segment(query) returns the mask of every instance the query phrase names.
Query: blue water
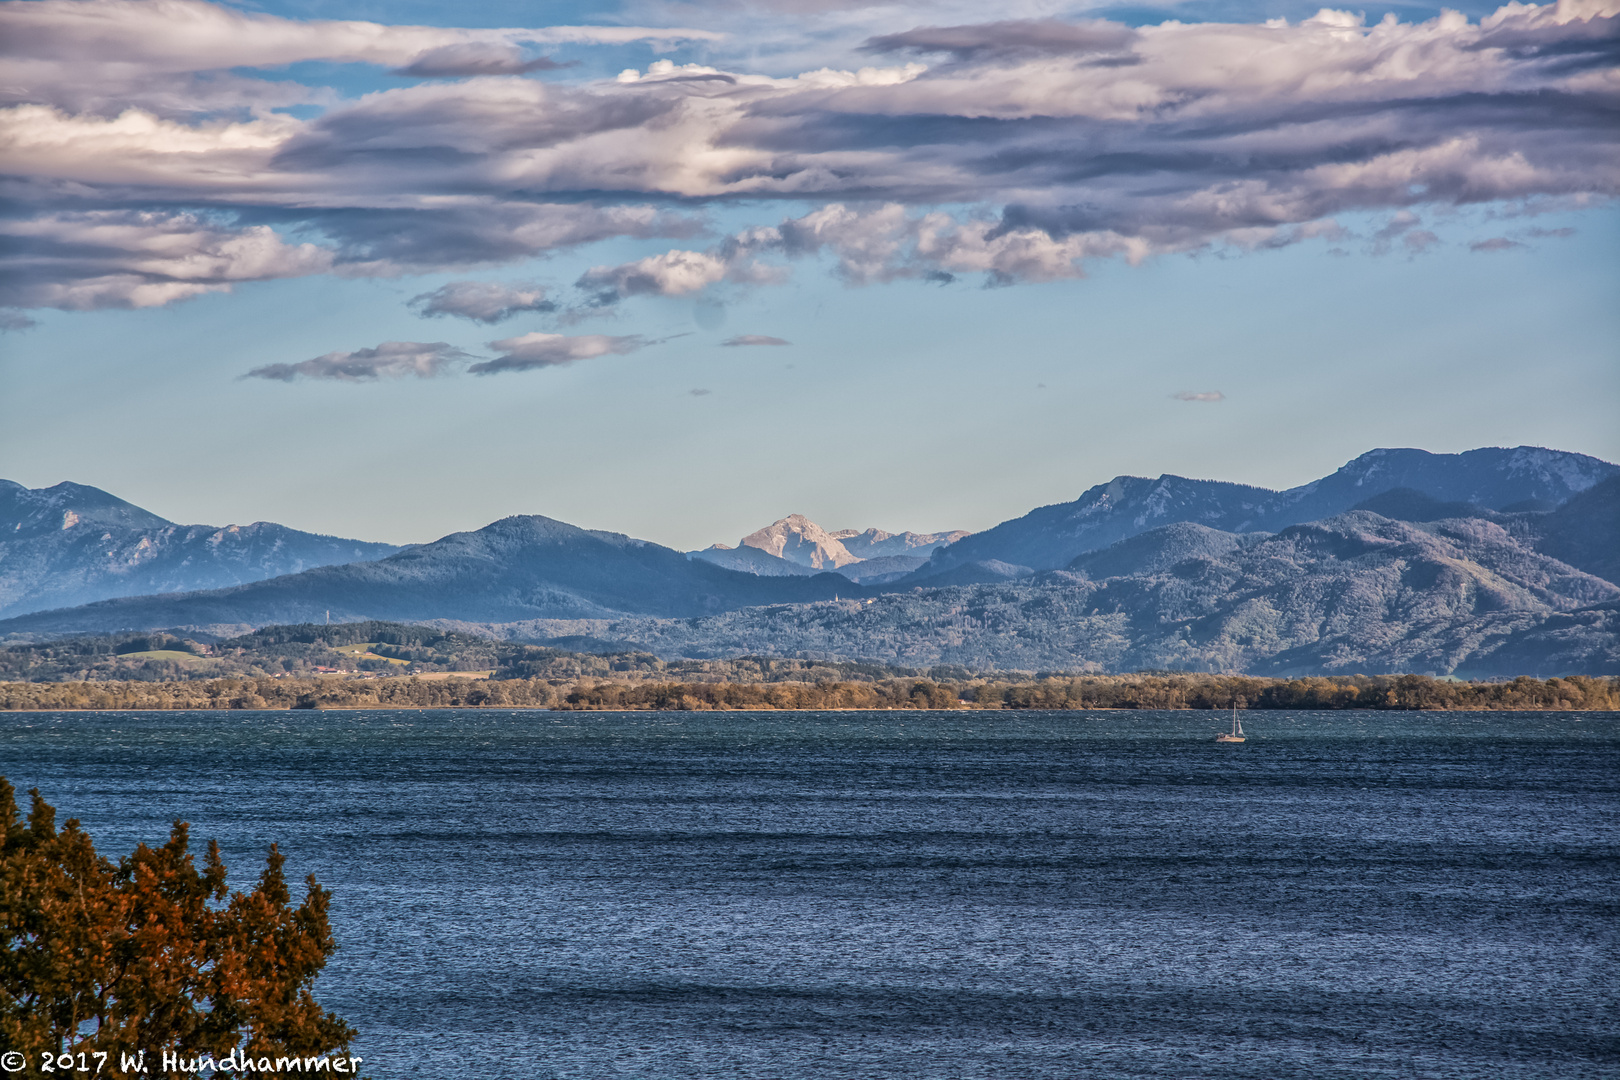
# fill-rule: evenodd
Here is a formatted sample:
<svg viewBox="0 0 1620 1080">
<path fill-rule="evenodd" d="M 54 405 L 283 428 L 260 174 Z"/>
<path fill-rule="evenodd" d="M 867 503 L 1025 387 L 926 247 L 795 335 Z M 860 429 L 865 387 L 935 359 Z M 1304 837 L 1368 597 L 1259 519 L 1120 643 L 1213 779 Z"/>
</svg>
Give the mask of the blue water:
<svg viewBox="0 0 1620 1080">
<path fill-rule="evenodd" d="M 339 946 L 317 996 L 363 1032 L 357 1048 L 373 1078 L 1051 1078 L 1616 1077 L 1620 1061 L 1620 714 L 1250 713 L 1248 744 L 1216 746 L 1222 718 L 1205 713 L 1042 713 L 575 714 L 468 711 L 431 712 L 12 714 L 0 716 L 0 771 L 81 819 L 106 854 L 164 839 L 175 816 L 222 843 L 235 885 L 251 885 L 268 842 L 279 841 L 294 878 L 313 872 L 333 893 Z"/>
</svg>

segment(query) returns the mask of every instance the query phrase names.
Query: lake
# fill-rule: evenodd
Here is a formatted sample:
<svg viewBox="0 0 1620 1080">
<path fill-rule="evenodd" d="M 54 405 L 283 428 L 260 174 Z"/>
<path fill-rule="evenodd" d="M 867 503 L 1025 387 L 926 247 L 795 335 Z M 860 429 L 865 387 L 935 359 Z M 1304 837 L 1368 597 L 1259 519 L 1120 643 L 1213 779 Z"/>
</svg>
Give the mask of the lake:
<svg viewBox="0 0 1620 1080">
<path fill-rule="evenodd" d="M 1225 715 L 1193 712 L 575 713 L 449 710 L 340 712 L 41 713 L 0 715 L 0 772 L 82 821 L 105 855 L 164 840 L 172 818 L 190 820 L 197 849 L 218 838 L 236 887 L 251 887 L 269 842 L 280 842 L 292 881 L 312 872 L 332 891 L 338 950 L 317 988 L 320 1000 L 363 1032 L 356 1049 L 374 1078 L 1051 1078 L 1616 1077 L 1620 1053 L 1620 714 L 1246 713 L 1247 744 L 1215 745 Z"/>
</svg>

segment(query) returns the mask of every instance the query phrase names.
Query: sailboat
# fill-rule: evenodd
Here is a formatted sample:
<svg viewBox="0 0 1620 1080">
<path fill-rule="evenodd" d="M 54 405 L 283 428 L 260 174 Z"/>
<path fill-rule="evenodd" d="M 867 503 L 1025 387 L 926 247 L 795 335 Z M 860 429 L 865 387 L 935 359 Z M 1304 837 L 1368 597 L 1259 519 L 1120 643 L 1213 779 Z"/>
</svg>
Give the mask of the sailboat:
<svg viewBox="0 0 1620 1080">
<path fill-rule="evenodd" d="M 1232 727 L 1230 733 L 1223 732 L 1218 734 L 1215 741 L 1219 743 L 1242 743 L 1246 741 L 1238 716 L 1237 705 L 1234 700 L 1232 719 Z"/>
</svg>

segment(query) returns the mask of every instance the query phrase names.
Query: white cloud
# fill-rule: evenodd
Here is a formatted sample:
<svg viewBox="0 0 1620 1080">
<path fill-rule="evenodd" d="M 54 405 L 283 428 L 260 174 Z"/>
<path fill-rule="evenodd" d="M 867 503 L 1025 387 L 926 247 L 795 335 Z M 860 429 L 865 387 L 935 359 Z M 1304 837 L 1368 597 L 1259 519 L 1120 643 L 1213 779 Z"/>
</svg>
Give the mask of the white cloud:
<svg viewBox="0 0 1620 1080">
<path fill-rule="evenodd" d="M 0 236 L 7 240 L 5 253 L 0 256 L 0 305 L 81 310 L 111 307 L 139 308 L 157 306 L 211 292 L 228 291 L 234 283 L 311 275 L 332 269 L 332 253 L 313 244 L 289 244 L 267 225 L 233 229 L 212 224 L 195 215 L 128 211 L 45 214 L 31 219 L 0 220 Z"/>
<path fill-rule="evenodd" d="M 481 375 L 559 366 L 606 355 L 631 353 L 651 342 L 641 336 L 578 335 L 574 336 L 536 332 L 488 343 L 490 348 L 503 353 L 499 357 L 472 365 L 468 370 Z"/>
<path fill-rule="evenodd" d="M 556 304 L 546 299 L 546 291 L 538 285 L 508 285 L 496 282 L 461 281 L 449 283 L 435 290 L 415 296 L 408 303 L 420 315 L 428 317 L 454 316 L 488 324 L 499 322 L 523 312 L 550 312 L 556 310 Z"/>
<path fill-rule="evenodd" d="M 699 291 L 726 278 L 729 267 L 727 261 L 709 253 L 684 250 L 673 250 L 614 267 L 595 267 L 582 276 L 578 283 L 580 287 L 609 293 L 615 296 L 653 295 L 678 296 Z"/>
</svg>

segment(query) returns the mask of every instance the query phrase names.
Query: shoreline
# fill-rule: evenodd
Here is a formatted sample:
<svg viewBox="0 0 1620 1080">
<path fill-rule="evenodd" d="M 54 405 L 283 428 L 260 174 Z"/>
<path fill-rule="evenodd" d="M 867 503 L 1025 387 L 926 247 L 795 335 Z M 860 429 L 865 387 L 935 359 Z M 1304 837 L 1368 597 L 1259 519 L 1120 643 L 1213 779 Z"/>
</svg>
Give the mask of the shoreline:
<svg viewBox="0 0 1620 1080">
<path fill-rule="evenodd" d="M 79 711 L 286 711 L 467 708 L 580 712 L 803 711 L 1183 711 L 1208 713 L 1290 711 L 1446 711 L 1523 712 L 1620 710 L 1620 679 L 1613 677 L 1519 678 L 1509 682 L 1468 682 L 1417 675 L 1278 678 L 1170 673 L 1093 676 L 980 677 L 950 681 L 917 677 L 812 681 L 684 681 L 641 679 L 468 678 L 446 673 L 450 677 L 377 679 L 241 677 L 208 680 L 0 682 L 0 712 Z"/>
</svg>

